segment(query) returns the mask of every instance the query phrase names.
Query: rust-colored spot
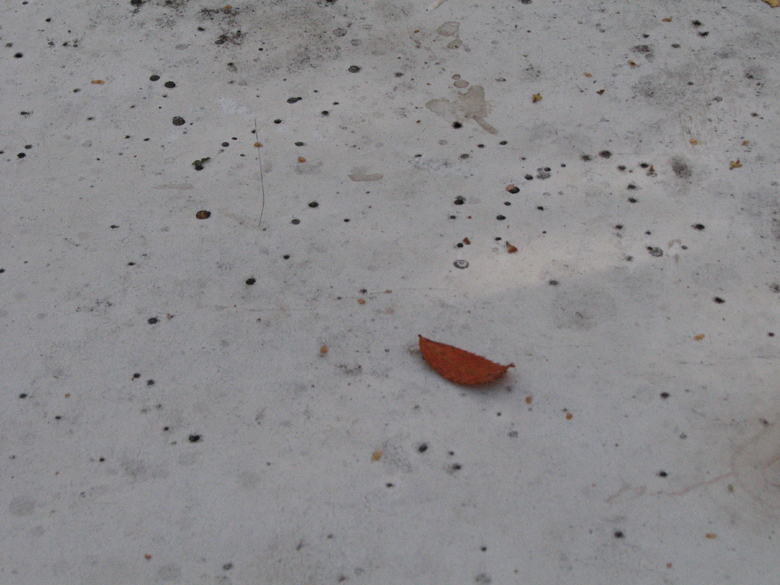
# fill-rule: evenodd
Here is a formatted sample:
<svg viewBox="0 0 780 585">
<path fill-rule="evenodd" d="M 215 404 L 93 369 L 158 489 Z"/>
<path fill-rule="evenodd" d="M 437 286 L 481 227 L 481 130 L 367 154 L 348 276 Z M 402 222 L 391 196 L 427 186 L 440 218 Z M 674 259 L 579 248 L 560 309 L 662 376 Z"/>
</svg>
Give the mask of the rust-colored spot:
<svg viewBox="0 0 780 585">
<path fill-rule="evenodd" d="M 592 76 L 592 74 L 587 72 L 585 72 L 584 75 L 585 76 L 589 78 L 593 77 Z"/>
<path fill-rule="evenodd" d="M 462 240 L 462 242 L 466 245 L 470 245 L 471 243 L 468 237 L 467 237 Z"/>
<path fill-rule="evenodd" d="M 151 560 L 152 559 L 152 555 L 150 554 L 144 554 L 144 558 L 147 560 Z"/>
<path fill-rule="evenodd" d="M 91 84 L 97 85 L 101 85 L 105 84 L 105 82 L 104 80 L 96 79 L 98 80 L 93 80 L 92 79 Z"/>
<path fill-rule="evenodd" d="M 566 415 L 566 419 L 569 420 L 571 420 L 573 417 L 572 413 L 567 413 Z"/>
<path fill-rule="evenodd" d="M 714 539 L 718 536 L 714 533 L 708 533 L 705 535 L 707 539 Z"/>
<path fill-rule="evenodd" d="M 663 17 L 662 22 L 672 22 L 672 18 L 670 17 L 666 17 L 668 18 L 664 18 Z"/>
<path fill-rule="evenodd" d="M 502 377 L 510 367 L 515 367 L 513 363 L 506 365 L 497 364 L 485 358 L 459 348 L 430 340 L 419 335 L 419 344 L 423 357 L 428 364 L 443 377 L 458 384 L 469 385 L 475 385 L 482 384 L 496 380 Z"/>
<path fill-rule="evenodd" d="M 514 253 L 518 252 L 518 248 L 507 241 L 506 244 L 508 253 Z"/>
<path fill-rule="evenodd" d="M 531 404 L 532 402 L 533 397 L 529 395 L 525 398 L 525 402 L 528 404 Z"/>
<path fill-rule="evenodd" d="M 257 148 L 259 148 L 263 147 L 263 144 L 260 142 L 255 142 L 253 146 Z"/>
<path fill-rule="evenodd" d="M 196 213 L 196 218 L 200 220 L 204 220 L 209 218 L 211 216 L 211 212 L 207 210 L 201 210 Z"/>
<path fill-rule="evenodd" d="M 301 156 L 299 156 L 297 160 L 298 160 L 298 163 L 304 163 L 306 162 L 306 158 Z"/>
<path fill-rule="evenodd" d="M 377 450 L 372 454 L 371 458 L 372 462 L 375 462 L 380 460 L 383 454 L 383 450 Z"/>
<path fill-rule="evenodd" d="M 695 336 L 692 338 L 696 341 L 699 341 L 705 338 L 705 334 L 699 334 Z"/>
<path fill-rule="evenodd" d="M 605 91 L 605 89 L 600 89 L 602 90 L 598 90 L 595 92 L 599 95 L 603 95 Z"/>
<path fill-rule="evenodd" d="M 357 299 L 357 302 L 362 305 L 365 305 L 366 303 L 365 299 Z"/>
<path fill-rule="evenodd" d="M 628 60 L 628 64 L 632 67 L 636 67 L 638 65 L 632 60 Z"/>
<path fill-rule="evenodd" d="M 320 348 L 320 354 L 323 355 L 327 354 L 328 352 L 328 346 L 327 344 L 323 344 Z"/>
<path fill-rule="evenodd" d="M 689 141 L 690 144 L 694 146 L 699 144 L 699 141 L 693 138 L 692 137 Z"/>
</svg>

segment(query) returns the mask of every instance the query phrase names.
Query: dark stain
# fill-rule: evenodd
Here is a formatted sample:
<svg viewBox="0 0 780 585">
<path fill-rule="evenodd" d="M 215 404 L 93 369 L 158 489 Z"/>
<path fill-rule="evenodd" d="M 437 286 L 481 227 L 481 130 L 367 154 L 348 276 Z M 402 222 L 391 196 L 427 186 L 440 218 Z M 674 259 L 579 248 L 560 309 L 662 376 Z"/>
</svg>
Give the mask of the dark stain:
<svg viewBox="0 0 780 585">
<path fill-rule="evenodd" d="M 687 180 L 692 177 L 692 170 L 684 159 L 680 157 L 673 157 L 670 162 L 672 169 L 675 175 L 679 178 Z"/>
</svg>

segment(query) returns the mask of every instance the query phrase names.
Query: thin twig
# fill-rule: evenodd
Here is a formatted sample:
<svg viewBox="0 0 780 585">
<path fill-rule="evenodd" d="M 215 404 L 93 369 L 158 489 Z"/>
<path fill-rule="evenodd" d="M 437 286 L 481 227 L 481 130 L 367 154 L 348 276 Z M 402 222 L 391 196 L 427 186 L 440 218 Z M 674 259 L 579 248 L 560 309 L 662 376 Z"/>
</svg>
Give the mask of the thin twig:
<svg viewBox="0 0 780 585">
<path fill-rule="evenodd" d="M 262 220 L 264 211 L 265 202 L 264 179 L 262 163 L 260 155 L 260 150 L 261 146 L 257 146 L 257 156 L 258 162 L 260 169 L 260 175 L 261 197 L 262 195 L 261 204 L 261 212 L 258 227 L 262 224 Z M 256 144 L 259 144 L 258 136 L 258 132 L 256 119 L 254 119 L 255 133 Z"/>
</svg>

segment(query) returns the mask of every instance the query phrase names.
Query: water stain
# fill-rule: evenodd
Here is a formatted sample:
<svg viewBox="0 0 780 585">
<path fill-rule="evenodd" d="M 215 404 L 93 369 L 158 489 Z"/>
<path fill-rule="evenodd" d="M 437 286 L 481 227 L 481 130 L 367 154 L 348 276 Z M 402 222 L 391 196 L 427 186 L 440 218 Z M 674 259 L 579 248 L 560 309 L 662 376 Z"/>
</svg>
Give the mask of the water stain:
<svg viewBox="0 0 780 585">
<path fill-rule="evenodd" d="M 490 112 L 489 105 L 485 98 L 484 88 L 479 85 L 473 85 L 466 92 L 458 95 L 455 100 L 449 100 L 444 98 L 431 100 L 425 106 L 434 113 L 451 123 L 461 123 L 467 119 L 472 119 L 486 131 L 492 134 L 498 134 L 498 130 L 484 120 Z"/>
<path fill-rule="evenodd" d="M 377 181 L 381 180 L 384 176 L 384 174 L 380 172 L 376 173 L 369 173 L 367 167 L 356 167 L 352 169 L 350 174 L 348 175 L 351 180 L 356 182 L 369 181 Z"/>
</svg>

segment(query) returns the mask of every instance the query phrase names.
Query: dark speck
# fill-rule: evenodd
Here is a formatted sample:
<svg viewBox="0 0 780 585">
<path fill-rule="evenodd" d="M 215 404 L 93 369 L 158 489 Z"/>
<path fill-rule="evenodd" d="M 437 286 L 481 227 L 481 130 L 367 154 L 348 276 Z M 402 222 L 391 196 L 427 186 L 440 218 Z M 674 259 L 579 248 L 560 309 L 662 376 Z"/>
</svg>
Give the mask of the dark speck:
<svg viewBox="0 0 780 585">
<path fill-rule="evenodd" d="M 662 399 L 668 399 L 670 396 L 671 395 L 667 392 L 663 392 L 659 394 Z"/>
<path fill-rule="evenodd" d="M 533 180 L 533 176 L 529 174 L 527 174 L 523 177 L 527 180 Z"/>
<path fill-rule="evenodd" d="M 624 538 L 624 533 L 621 531 L 615 531 L 614 536 L 616 538 Z"/>
<path fill-rule="evenodd" d="M 705 229 L 705 226 L 702 224 L 698 223 L 693 225 L 692 224 L 693 229 L 695 229 L 699 231 L 701 231 Z"/>
<path fill-rule="evenodd" d="M 560 283 L 556 280 L 549 280 L 548 283 L 551 286 L 556 286 Z"/>
<path fill-rule="evenodd" d="M 455 198 L 454 203 L 456 205 L 463 205 L 465 202 L 465 198 L 461 196 L 459 196 Z"/>
<path fill-rule="evenodd" d="M 225 142 L 221 143 L 221 146 L 224 147 L 229 147 L 230 145 L 230 143 L 228 142 Z"/>
<path fill-rule="evenodd" d="M 195 443 L 200 441 L 201 440 L 201 436 L 197 434 L 193 434 L 189 436 L 188 439 L 191 443 Z"/>
<path fill-rule="evenodd" d="M 160 78 L 160 76 L 158 75 L 152 75 L 150 78 L 150 80 L 154 82 L 154 81 L 158 81 Z"/>
<path fill-rule="evenodd" d="M 282 120 L 280 119 L 275 119 L 274 122 L 276 124 L 281 124 L 282 122 Z"/>
<path fill-rule="evenodd" d="M 296 225 L 300 224 L 300 220 L 298 219 L 293 219 L 292 221 L 291 219 L 291 224 Z"/>
<path fill-rule="evenodd" d="M 165 81 L 164 87 L 171 89 L 176 87 L 176 83 L 172 81 L 167 81 L 166 83 Z"/>
<path fill-rule="evenodd" d="M 250 278 L 245 281 L 246 285 L 248 285 L 250 286 L 255 284 L 256 283 L 256 279 L 252 278 Z"/>
<path fill-rule="evenodd" d="M 663 251 L 661 248 L 648 246 L 647 249 L 650 255 L 654 257 L 662 257 L 663 255 Z"/>
<path fill-rule="evenodd" d="M 16 156 L 21 159 L 26 157 L 26 153 L 22 153 L 24 152 L 16 154 L 18 155 Z"/>
<path fill-rule="evenodd" d="M 158 319 L 154 317 L 150 318 L 148 320 L 149 325 L 150 324 L 154 324 L 158 323 Z"/>
<path fill-rule="evenodd" d="M 300 97 L 291 97 L 287 99 L 287 103 L 292 104 L 296 103 L 303 99 Z"/>
<path fill-rule="evenodd" d="M 308 204 L 310 208 L 317 208 L 319 204 L 315 201 L 313 201 Z"/>
<path fill-rule="evenodd" d="M 306 144 L 303 142 L 297 141 L 299 142 L 295 142 L 295 146 L 300 147 L 304 146 Z"/>
<path fill-rule="evenodd" d="M 183 117 L 177 116 L 172 118 L 172 122 L 174 126 L 180 126 L 185 124 L 185 120 Z"/>
<path fill-rule="evenodd" d="M 667 477 L 668 473 L 662 470 L 658 472 L 658 476 L 663 477 Z"/>
<path fill-rule="evenodd" d="M 457 471 L 461 469 L 462 467 L 460 464 L 456 463 L 454 463 L 451 467 L 452 470 Z"/>
<path fill-rule="evenodd" d="M 18 59 L 23 57 L 23 53 L 19 52 L 15 54 L 14 53 L 14 57 Z"/>
<path fill-rule="evenodd" d="M 628 202 L 633 204 L 638 202 L 638 199 L 637 199 L 633 197 L 629 197 L 627 200 Z"/>
<path fill-rule="evenodd" d="M 501 215 L 497 215 L 496 218 L 497 220 L 502 221 L 506 219 L 505 216 Z"/>
<path fill-rule="evenodd" d="M 725 300 L 720 297 L 715 297 L 714 296 L 713 301 L 718 304 L 722 304 L 725 303 Z"/>
<path fill-rule="evenodd" d="M 418 448 L 418 452 L 423 453 L 428 450 L 428 446 L 426 443 L 422 443 Z"/>
<path fill-rule="evenodd" d="M 462 127 L 462 123 L 461 123 L 457 121 L 453 123 L 452 126 L 454 129 L 458 129 Z"/>
<path fill-rule="evenodd" d="M 348 68 L 348 72 L 352 73 L 356 73 L 362 70 L 361 69 L 359 66 L 353 65 Z"/>
<path fill-rule="evenodd" d="M 599 156 L 606 159 L 610 158 L 612 155 L 611 151 L 607 150 L 602 150 L 604 151 L 599 152 Z"/>
<path fill-rule="evenodd" d="M 28 397 L 28 394 L 26 393 L 20 393 L 17 398 L 24 399 Z"/>
</svg>

